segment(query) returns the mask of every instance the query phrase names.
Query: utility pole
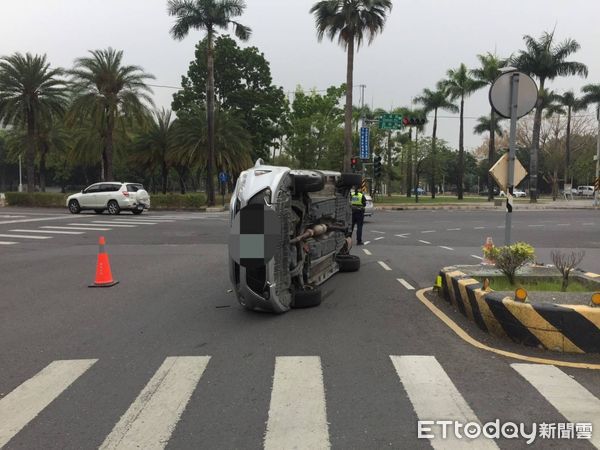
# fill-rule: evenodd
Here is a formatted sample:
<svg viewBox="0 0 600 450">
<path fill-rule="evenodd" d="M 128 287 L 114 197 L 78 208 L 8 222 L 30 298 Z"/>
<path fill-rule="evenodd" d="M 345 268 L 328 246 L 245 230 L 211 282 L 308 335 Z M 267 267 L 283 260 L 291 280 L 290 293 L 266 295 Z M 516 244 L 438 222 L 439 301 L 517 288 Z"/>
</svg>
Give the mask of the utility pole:
<svg viewBox="0 0 600 450">
<path fill-rule="evenodd" d="M 597 140 L 596 163 L 596 183 L 600 176 L 600 104 L 598 104 L 597 108 L 598 132 Z M 594 206 L 598 207 L 600 201 L 599 194 L 600 194 L 598 190 L 594 190 Z"/>
<path fill-rule="evenodd" d="M 19 179 L 18 192 L 23 192 L 22 177 L 22 172 L 21 155 L 19 155 Z"/>
</svg>

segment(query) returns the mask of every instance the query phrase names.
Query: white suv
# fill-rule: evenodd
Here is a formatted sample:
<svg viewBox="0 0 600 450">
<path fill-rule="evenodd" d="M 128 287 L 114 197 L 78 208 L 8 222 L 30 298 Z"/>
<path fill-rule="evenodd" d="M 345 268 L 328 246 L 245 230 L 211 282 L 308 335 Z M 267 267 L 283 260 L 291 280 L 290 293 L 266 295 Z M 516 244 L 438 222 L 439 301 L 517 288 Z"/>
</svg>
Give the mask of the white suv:
<svg viewBox="0 0 600 450">
<path fill-rule="evenodd" d="M 71 195 L 67 199 L 66 205 L 72 214 L 77 214 L 83 210 L 93 210 L 100 215 L 105 209 L 112 215 L 119 214 L 121 210 L 129 210 L 134 214 L 141 214 L 144 210 L 150 208 L 150 199 L 149 195 L 142 185 L 138 183 L 118 182 L 102 182 L 91 185 L 79 193 Z"/>
</svg>

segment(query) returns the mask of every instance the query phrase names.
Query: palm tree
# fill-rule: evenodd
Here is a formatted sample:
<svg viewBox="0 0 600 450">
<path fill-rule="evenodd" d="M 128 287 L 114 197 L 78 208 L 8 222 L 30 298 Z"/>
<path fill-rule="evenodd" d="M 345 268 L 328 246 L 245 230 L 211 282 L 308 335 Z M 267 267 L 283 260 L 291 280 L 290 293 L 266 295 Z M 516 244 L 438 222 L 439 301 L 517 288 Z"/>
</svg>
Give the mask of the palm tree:
<svg viewBox="0 0 600 450">
<path fill-rule="evenodd" d="M 490 116 L 482 116 L 477 119 L 477 123 L 474 127 L 473 132 L 480 135 L 485 133 L 489 133 L 492 124 L 492 120 Z M 494 136 L 502 136 L 503 130 L 500 124 L 498 119 L 494 119 L 493 124 L 493 130 Z M 492 137 L 490 134 L 490 140 Z"/>
<path fill-rule="evenodd" d="M 71 122 L 77 122 L 90 121 L 98 132 L 102 143 L 103 180 L 110 181 L 114 180 L 113 167 L 114 134 L 117 126 L 123 130 L 132 123 L 143 124 L 149 114 L 146 104 L 154 105 L 149 95 L 152 91 L 145 82 L 146 79 L 154 79 L 154 75 L 146 74 L 140 66 L 122 64 L 123 51 L 117 51 L 109 47 L 108 49 L 90 51 L 91 57 L 84 57 L 76 59 L 74 69 L 70 71 L 74 93 L 74 98 L 70 113 Z"/>
<path fill-rule="evenodd" d="M 427 88 L 423 90 L 423 95 L 416 97 L 413 101 L 413 103 L 422 105 L 422 108 L 424 115 L 434 111 L 434 116 L 432 136 L 431 161 L 432 166 L 431 177 L 431 194 L 432 198 L 434 200 L 436 191 L 435 177 L 437 168 L 436 167 L 436 145 L 437 123 L 438 110 L 440 109 L 447 110 L 451 112 L 458 112 L 459 110 L 457 106 L 448 100 L 448 96 L 440 82 L 438 83 L 437 89 L 433 91 Z"/>
<path fill-rule="evenodd" d="M 214 55 L 214 41 L 219 29 L 226 29 L 232 24 L 236 36 L 241 40 L 245 41 L 249 39 L 251 33 L 251 29 L 233 20 L 233 17 L 241 16 L 246 6 L 244 0 L 168 0 L 168 14 L 177 18 L 170 31 L 171 35 L 174 39 L 181 40 L 187 36 L 192 28 L 206 31 L 207 47 L 207 103 L 206 107 L 207 121 L 207 143 L 208 147 L 207 168 L 206 172 L 207 180 L 208 206 L 215 206 L 215 196 L 213 175 L 215 159 L 215 120 L 214 116 L 215 106 Z"/>
<path fill-rule="evenodd" d="M 491 85 L 501 74 L 501 69 L 506 66 L 507 60 L 498 58 L 494 53 L 476 55 L 480 63 L 480 67 L 470 71 L 472 76 L 476 79 L 484 83 L 480 86 Z M 495 161 L 495 139 L 493 138 L 494 132 L 497 127 L 497 122 L 495 110 L 491 106 L 489 125 L 488 131 L 490 136 L 488 147 L 488 166 L 491 167 Z M 487 182 L 488 192 L 488 201 L 493 200 L 493 179 L 488 172 Z"/>
<path fill-rule="evenodd" d="M 573 92 L 574 91 L 566 91 L 565 93 L 556 97 L 556 101 L 566 109 L 567 121 L 566 133 L 565 152 L 564 183 L 568 182 L 570 168 L 571 144 L 571 131 L 572 113 L 584 110 L 588 107 L 582 98 L 577 98 Z"/>
<path fill-rule="evenodd" d="M 579 50 L 580 46 L 575 40 L 569 38 L 559 44 L 555 42 L 554 31 L 551 33 L 545 32 L 538 40 L 528 35 L 524 36 L 526 50 L 521 50 L 516 57 L 511 58 L 511 62 L 520 70 L 538 79 L 540 92 L 544 90 L 546 81 L 552 80 L 559 76 L 579 75 L 587 78 L 588 70 L 584 63 L 566 60 L 569 56 Z M 529 174 L 530 178 L 530 202 L 537 202 L 538 190 L 538 158 L 543 107 L 542 98 L 538 95 L 534 120 Z"/>
<path fill-rule="evenodd" d="M 4 126 L 10 125 L 25 128 L 27 137 L 26 156 L 27 186 L 28 193 L 34 191 L 36 136 L 40 122 L 64 111 L 67 99 L 67 93 L 65 83 L 60 77 L 63 73 L 61 69 L 52 69 L 46 59 L 46 55 L 36 55 L 16 53 L 0 59 L 0 120 Z"/>
<path fill-rule="evenodd" d="M 168 175 L 170 163 L 170 159 L 174 146 L 174 123 L 171 110 L 167 110 L 163 109 L 154 113 L 154 118 L 149 124 L 147 128 L 143 130 L 134 142 L 135 161 L 151 168 L 152 172 L 156 167 L 160 167 L 162 193 L 166 195 L 168 186 Z"/>
<path fill-rule="evenodd" d="M 318 41 L 322 41 L 326 33 L 330 40 L 334 40 L 337 36 L 339 44 L 343 46 L 347 54 L 346 89 L 345 122 L 344 142 L 345 154 L 343 165 L 343 171 L 350 171 L 350 161 L 353 149 L 352 140 L 352 109 L 353 75 L 355 45 L 357 52 L 366 37 L 369 44 L 374 40 L 375 36 L 383 30 L 386 20 L 386 15 L 392 10 L 392 0 L 321 0 L 314 4 L 309 12 L 315 15 Z"/>
<path fill-rule="evenodd" d="M 464 155 L 464 99 L 487 83 L 470 77 L 469 72 L 465 64 L 461 63 L 457 69 L 451 69 L 447 71 L 447 79 L 442 81 L 441 85 L 452 101 L 460 99 L 459 141 L 458 180 L 457 178 L 458 199 L 463 200 Z"/>
</svg>

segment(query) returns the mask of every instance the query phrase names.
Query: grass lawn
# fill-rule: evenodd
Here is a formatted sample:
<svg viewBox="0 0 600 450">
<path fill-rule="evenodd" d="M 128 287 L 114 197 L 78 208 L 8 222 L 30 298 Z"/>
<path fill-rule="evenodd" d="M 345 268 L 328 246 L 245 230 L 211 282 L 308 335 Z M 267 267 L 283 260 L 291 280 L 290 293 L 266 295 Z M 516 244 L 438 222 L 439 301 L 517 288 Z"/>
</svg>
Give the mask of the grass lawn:
<svg viewBox="0 0 600 450">
<path fill-rule="evenodd" d="M 487 277 L 490 281 L 490 288 L 496 291 L 512 291 L 519 287 L 521 287 L 528 291 L 552 291 L 556 292 L 561 291 L 562 279 L 558 278 L 554 279 L 543 279 L 537 280 L 529 278 L 523 279 L 517 278 L 516 286 L 511 286 L 506 278 L 507 277 Z M 594 292 L 594 289 L 574 278 L 571 278 L 566 292 Z M 482 278 L 476 278 L 478 281 L 483 282 Z"/>
</svg>

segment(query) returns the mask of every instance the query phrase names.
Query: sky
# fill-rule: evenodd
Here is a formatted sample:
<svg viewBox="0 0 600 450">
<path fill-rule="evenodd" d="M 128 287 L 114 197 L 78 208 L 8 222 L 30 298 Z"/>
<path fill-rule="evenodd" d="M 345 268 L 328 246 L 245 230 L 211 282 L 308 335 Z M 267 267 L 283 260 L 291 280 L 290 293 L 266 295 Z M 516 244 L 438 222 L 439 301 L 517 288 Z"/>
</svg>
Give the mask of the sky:
<svg viewBox="0 0 600 450">
<path fill-rule="evenodd" d="M 523 34 L 536 36 L 555 28 L 557 39 L 574 38 L 582 47 L 571 59 L 587 64 L 589 72 L 588 80 L 576 77 L 561 78 L 551 82 L 549 87 L 559 92 L 572 89 L 577 92 L 586 83 L 600 83 L 600 27 L 596 24 L 600 13 L 600 2 L 596 0 L 393 0 L 394 6 L 383 31 L 370 46 L 361 47 L 355 59 L 355 86 L 365 84 L 365 101 L 372 106 L 387 109 L 409 105 L 424 88 L 434 88 L 437 81 L 445 77 L 446 71 L 464 62 L 471 69 L 478 65 L 476 54 L 495 52 L 500 56 L 507 56 L 523 48 Z M 0 56 L 17 52 L 46 53 L 52 66 L 71 67 L 75 58 L 86 55 L 87 51 L 111 46 L 124 51 L 124 62 L 140 66 L 157 78 L 151 84 L 178 86 L 194 55 L 194 46 L 203 36 L 201 31 L 192 31 L 184 41 L 174 41 L 168 33 L 174 18 L 167 16 L 165 0 L 0 0 Z M 306 89 L 322 89 L 345 82 L 346 58 L 343 48 L 335 42 L 317 40 L 313 18 L 308 11 L 316 0 L 248 0 L 245 14 L 236 20 L 253 29 L 251 40 L 243 45 L 257 46 L 270 63 L 274 83 L 292 93 L 299 85 Z M 479 145 L 483 138 L 472 134 L 475 118 L 489 113 L 488 91 L 484 89 L 469 97 L 465 105 L 465 145 L 468 150 Z M 441 111 L 438 135 L 456 147 L 458 142 L 458 116 Z M 174 89 L 153 88 L 156 107 L 169 107 Z M 359 89 L 355 88 L 355 105 L 358 101 Z"/>
</svg>

